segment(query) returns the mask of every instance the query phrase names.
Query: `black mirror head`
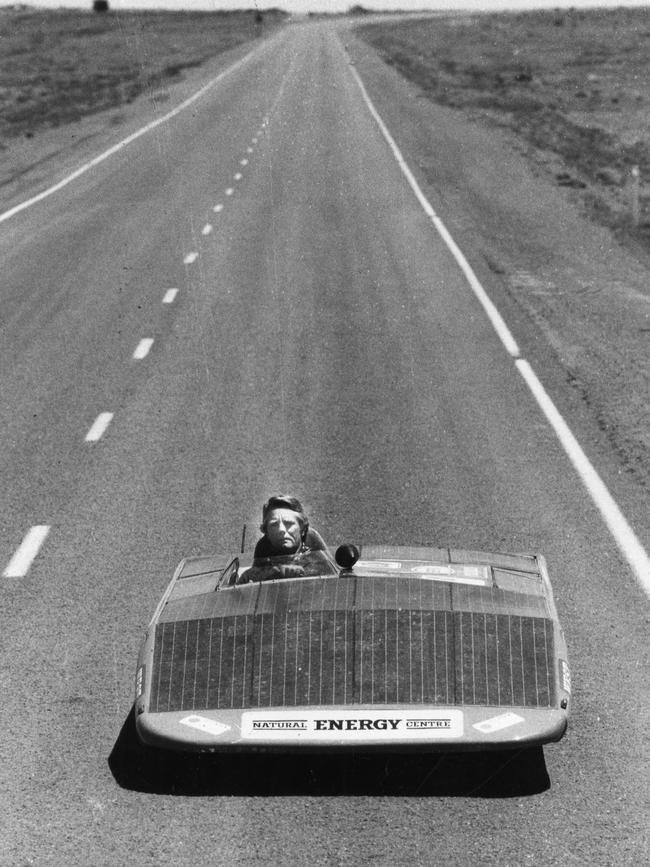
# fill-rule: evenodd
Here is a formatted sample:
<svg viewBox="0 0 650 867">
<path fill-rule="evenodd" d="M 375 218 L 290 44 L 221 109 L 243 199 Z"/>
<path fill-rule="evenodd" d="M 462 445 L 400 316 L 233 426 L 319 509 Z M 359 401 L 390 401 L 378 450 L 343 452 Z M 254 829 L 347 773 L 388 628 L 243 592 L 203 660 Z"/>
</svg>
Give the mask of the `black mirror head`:
<svg viewBox="0 0 650 867">
<path fill-rule="evenodd" d="M 349 544 L 345 544 L 338 547 L 335 554 L 335 560 L 342 569 L 351 570 L 359 558 L 360 552 L 356 546 Z"/>
</svg>

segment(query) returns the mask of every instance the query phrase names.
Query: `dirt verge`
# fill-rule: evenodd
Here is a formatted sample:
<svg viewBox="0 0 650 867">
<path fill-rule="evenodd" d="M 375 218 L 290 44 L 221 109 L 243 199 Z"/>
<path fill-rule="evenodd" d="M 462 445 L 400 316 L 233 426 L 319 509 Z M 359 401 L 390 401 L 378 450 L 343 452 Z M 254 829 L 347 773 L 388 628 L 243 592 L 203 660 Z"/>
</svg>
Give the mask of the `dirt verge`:
<svg viewBox="0 0 650 867">
<path fill-rule="evenodd" d="M 650 253 L 650 22 L 647 9 L 618 9 L 610 10 L 563 10 L 507 15 L 467 15 L 397 23 L 368 25 L 356 30 L 392 65 L 421 88 L 424 95 L 440 104 L 453 107 L 482 122 L 506 127 L 517 133 L 530 158 L 560 186 L 572 189 L 585 215 L 612 230 L 619 239 L 639 252 Z"/>
<path fill-rule="evenodd" d="M 95 112 L 128 104 L 143 93 L 153 94 L 178 80 L 187 71 L 202 65 L 216 56 L 266 34 L 285 18 L 280 12 L 267 13 L 266 17 L 247 11 L 213 13 L 148 11 L 124 11 L 101 14 L 71 9 L 47 10 L 11 8 L 0 12 L 0 43 L 3 49 L 0 59 L 0 148 L 14 137 L 31 138 L 36 132 L 78 120 Z"/>
</svg>

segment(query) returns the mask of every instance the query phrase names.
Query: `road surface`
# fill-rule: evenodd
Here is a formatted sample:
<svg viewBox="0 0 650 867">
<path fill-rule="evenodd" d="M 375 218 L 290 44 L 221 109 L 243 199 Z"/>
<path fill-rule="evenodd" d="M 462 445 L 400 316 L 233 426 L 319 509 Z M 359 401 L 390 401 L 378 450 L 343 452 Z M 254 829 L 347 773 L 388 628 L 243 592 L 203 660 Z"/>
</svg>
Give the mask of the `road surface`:
<svg viewBox="0 0 650 867">
<path fill-rule="evenodd" d="M 476 237 L 477 212 L 470 219 L 461 169 L 471 143 L 459 141 L 457 161 L 446 147 L 437 183 L 427 183 L 417 163 L 419 106 L 397 100 L 401 85 L 346 33 L 318 23 L 290 27 L 263 45 L 188 107 L 120 149 L 56 192 L 0 223 L 2 271 L 0 557 L 2 561 L 2 863 L 10 865 L 381 864 L 639 864 L 648 860 L 649 781 L 648 601 L 453 256 L 418 202 L 363 96 L 354 69 L 461 248 Z M 326 540 L 443 545 L 546 553 L 570 650 L 576 696 L 571 731 L 561 743 L 508 761 L 445 759 L 328 762 L 171 760 L 167 769 L 133 765 L 128 718 L 140 635 L 181 556 L 238 546 L 244 522 L 254 537 L 263 500 L 278 489 L 299 495 Z M 487 285 L 518 343 L 581 441 L 593 433 L 538 334 L 486 273 Z M 593 457 L 643 540 L 639 491 L 616 475 L 615 460 L 599 451 Z M 428 135 L 449 144 L 454 131 L 430 128 Z M 532 216 L 549 202 L 522 202 Z"/>
</svg>

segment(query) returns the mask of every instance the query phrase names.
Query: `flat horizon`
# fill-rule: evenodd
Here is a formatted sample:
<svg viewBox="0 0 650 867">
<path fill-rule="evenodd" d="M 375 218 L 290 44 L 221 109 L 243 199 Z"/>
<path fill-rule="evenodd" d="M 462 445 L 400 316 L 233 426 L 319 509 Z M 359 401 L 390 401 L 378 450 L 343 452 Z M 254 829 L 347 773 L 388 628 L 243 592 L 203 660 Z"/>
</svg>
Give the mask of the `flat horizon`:
<svg viewBox="0 0 650 867">
<path fill-rule="evenodd" d="M 359 3 L 370 11 L 414 12 L 468 10 L 502 12 L 573 7 L 577 9 L 629 7 L 641 7 L 648 6 L 647 0 L 372 0 Z M 239 2 L 235 0 L 109 0 L 110 8 L 115 11 L 126 10 L 177 10 L 216 11 L 232 9 L 257 9 L 280 8 L 290 13 L 305 14 L 309 12 L 324 13 L 343 13 L 356 4 L 356 0 L 279 0 L 254 0 Z M 92 0 L 29 0 L 23 3 L 12 0 L 0 0 L 0 7 L 21 6 L 51 9 L 61 8 L 92 9 Z"/>
</svg>

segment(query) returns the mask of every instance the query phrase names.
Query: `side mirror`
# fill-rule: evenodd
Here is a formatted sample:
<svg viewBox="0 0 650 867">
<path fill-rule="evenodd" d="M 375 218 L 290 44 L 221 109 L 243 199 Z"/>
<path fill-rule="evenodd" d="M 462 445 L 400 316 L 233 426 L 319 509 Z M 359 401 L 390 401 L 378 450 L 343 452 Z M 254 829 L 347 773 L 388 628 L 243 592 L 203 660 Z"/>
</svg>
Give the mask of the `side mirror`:
<svg viewBox="0 0 650 867">
<path fill-rule="evenodd" d="M 351 570 L 358 560 L 360 556 L 360 552 L 356 546 L 349 544 L 345 544 L 338 547 L 335 554 L 336 563 L 344 570 Z"/>
</svg>

